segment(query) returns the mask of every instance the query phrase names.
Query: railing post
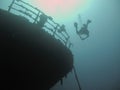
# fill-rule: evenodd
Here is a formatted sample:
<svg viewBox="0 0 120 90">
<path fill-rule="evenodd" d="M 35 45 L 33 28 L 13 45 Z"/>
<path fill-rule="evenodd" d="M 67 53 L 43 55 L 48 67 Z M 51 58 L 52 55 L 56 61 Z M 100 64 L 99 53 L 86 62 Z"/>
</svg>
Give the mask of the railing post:
<svg viewBox="0 0 120 90">
<path fill-rule="evenodd" d="M 11 9 L 13 9 L 28 16 L 34 20 L 32 23 L 34 23 L 34 24 L 38 21 L 41 14 L 44 14 L 47 18 L 48 19 L 53 23 L 52 25 L 49 21 L 45 21 L 54 28 L 54 30 L 46 26 L 45 27 L 50 30 L 52 31 L 52 35 L 55 37 L 56 35 L 60 41 L 64 43 L 63 44 L 67 47 L 70 48 L 72 44 L 70 43 L 69 45 L 69 41 L 70 37 L 68 33 L 66 32 L 65 25 L 60 26 L 58 23 L 54 22 L 52 17 L 45 15 L 43 12 L 29 4 L 30 3 L 27 3 L 22 0 L 12 0 L 12 1 L 9 7 L 8 11 L 9 13 Z M 33 11 L 22 5 L 17 3 L 17 2 L 21 2 L 26 5 L 38 11 L 37 12 L 36 14 L 34 11 Z M 26 11 L 30 11 L 30 14 L 29 12 L 25 12 L 22 10 L 21 10 L 14 8 L 13 4 L 14 6 L 14 4 L 22 8 L 22 9 L 26 9 Z M 31 13 L 35 14 L 35 18 L 34 16 L 33 18 Z"/>
<path fill-rule="evenodd" d="M 67 47 L 68 42 L 70 37 L 69 36 L 64 39 L 66 40 L 65 44 Z"/>
<path fill-rule="evenodd" d="M 39 16 L 40 12 L 41 11 L 39 11 L 33 23 L 35 23 L 37 20 Z"/>
<path fill-rule="evenodd" d="M 16 0 L 13 0 L 11 4 L 9 4 L 11 5 L 7 7 L 9 7 L 8 11 L 9 13 L 11 9 L 15 1 Z"/>
<path fill-rule="evenodd" d="M 55 36 L 58 26 L 57 24 L 57 26 L 53 28 L 55 29 L 53 32 L 53 36 Z"/>
</svg>

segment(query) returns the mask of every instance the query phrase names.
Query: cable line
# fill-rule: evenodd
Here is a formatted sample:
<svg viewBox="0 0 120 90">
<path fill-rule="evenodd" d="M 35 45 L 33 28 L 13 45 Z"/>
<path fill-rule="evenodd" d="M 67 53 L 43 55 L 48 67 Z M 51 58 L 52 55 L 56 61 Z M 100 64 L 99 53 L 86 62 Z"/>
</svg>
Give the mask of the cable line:
<svg viewBox="0 0 120 90">
<path fill-rule="evenodd" d="M 75 77 L 76 80 L 79 88 L 79 90 L 82 90 L 80 84 L 77 73 L 75 67 L 73 65 L 73 69 Z"/>
</svg>

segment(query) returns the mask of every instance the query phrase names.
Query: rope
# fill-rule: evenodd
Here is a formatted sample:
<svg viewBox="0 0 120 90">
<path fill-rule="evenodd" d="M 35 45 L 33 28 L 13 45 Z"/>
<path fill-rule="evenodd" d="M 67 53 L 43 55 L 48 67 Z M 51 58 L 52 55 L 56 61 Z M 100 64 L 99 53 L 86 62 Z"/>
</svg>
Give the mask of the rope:
<svg viewBox="0 0 120 90">
<path fill-rule="evenodd" d="M 80 84 L 77 73 L 75 67 L 73 65 L 73 67 L 75 78 L 77 82 L 79 89 L 80 90 L 82 90 Z"/>
</svg>

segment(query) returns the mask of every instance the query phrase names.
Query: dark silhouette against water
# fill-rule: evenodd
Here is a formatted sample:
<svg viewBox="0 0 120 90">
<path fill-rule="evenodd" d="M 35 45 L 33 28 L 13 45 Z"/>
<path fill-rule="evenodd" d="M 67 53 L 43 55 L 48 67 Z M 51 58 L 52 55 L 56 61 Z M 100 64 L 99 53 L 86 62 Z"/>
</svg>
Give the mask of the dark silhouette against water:
<svg viewBox="0 0 120 90">
<path fill-rule="evenodd" d="M 0 44 L 1 50 L 1 52 L 5 52 L 0 57 L 0 58 L 5 55 L 11 59 L 13 59 L 10 61 L 6 59 L 6 62 L 3 61 L 0 66 L 3 68 L 2 74 L 3 78 L 1 82 L 4 82 L 3 85 L 2 83 L 4 89 L 5 85 L 9 85 L 12 90 L 17 90 L 20 86 L 19 90 L 22 90 L 23 88 L 27 90 L 48 90 L 53 86 L 59 81 L 61 81 L 61 86 L 63 83 L 63 77 L 66 77 L 69 72 L 73 69 L 74 70 L 75 78 L 79 87 L 79 90 L 81 90 L 80 82 L 79 82 L 75 68 L 73 65 L 73 57 L 72 53 L 70 49 L 73 45 L 74 44 L 70 42 L 70 38 L 71 38 L 67 32 L 66 28 L 64 24 L 61 25 L 55 22 L 54 21 L 52 17 L 48 16 L 40 10 L 33 6 L 28 3 L 27 3 L 22 0 L 13 0 L 9 7 L 8 12 L 0 10 L 1 14 L 0 20 L 0 40 L 2 44 Z M 92 22 L 88 19 L 87 23 L 82 25 L 81 29 L 78 29 L 78 25 L 75 21 L 74 25 L 76 29 L 76 32 L 82 40 L 84 40 L 89 37 L 88 24 Z M 14 10 L 25 15 L 25 16 L 29 17 L 29 19 L 23 16 L 23 17 L 18 16 L 11 13 L 12 10 Z M 14 83 L 7 83 L 7 84 L 3 81 L 5 80 L 10 82 L 14 80 Z M 12 74 L 6 79 L 4 76 L 6 75 L 7 77 L 8 73 Z M 49 33 L 45 30 L 48 29 L 52 34 Z M 6 65 L 6 68 L 2 67 L 2 65 Z M 20 25 L 22 26 L 24 27 L 20 27 Z M 32 22 L 29 21 L 32 20 Z M 8 27 L 5 26 L 8 25 Z M 8 71 L 6 70 L 9 69 Z"/>
<path fill-rule="evenodd" d="M 62 78 L 66 75 L 72 70 L 73 66 L 73 56 L 69 48 L 68 49 L 65 45 L 48 33 L 43 30 L 45 29 L 40 28 L 39 25 L 34 24 L 27 21 L 24 18 L 8 12 L 6 11 L 0 10 L 0 59 L 0 67 L 1 75 L 0 84 L 1 82 L 0 89 L 3 90 L 10 90 L 8 89 L 15 90 L 48 90 L 52 87 L 58 82 L 61 81 L 61 85 L 63 82 Z"/>
<path fill-rule="evenodd" d="M 40 17 L 40 19 L 37 23 L 41 28 L 45 26 L 44 25 L 47 21 L 48 17 L 44 14 L 41 14 Z"/>
<path fill-rule="evenodd" d="M 60 25 L 60 30 L 59 28 L 58 32 L 61 33 L 66 31 L 64 23 L 61 27 Z"/>
<path fill-rule="evenodd" d="M 62 34 L 62 35 L 65 39 L 65 44 L 66 46 L 68 42 L 70 37 L 66 31 L 65 25 L 63 23 L 58 30 L 58 32 Z"/>
<path fill-rule="evenodd" d="M 88 26 L 90 22 L 91 24 L 91 20 L 87 20 L 87 23 L 85 25 L 84 23 L 80 30 L 78 30 L 78 25 L 76 21 L 74 24 L 74 26 L 76 30 L 76 32 L 79 36 L 81 39 L 82 40 L 84 40 L 88 38 L 89 37 L 89 33 Z"/>
</svg>

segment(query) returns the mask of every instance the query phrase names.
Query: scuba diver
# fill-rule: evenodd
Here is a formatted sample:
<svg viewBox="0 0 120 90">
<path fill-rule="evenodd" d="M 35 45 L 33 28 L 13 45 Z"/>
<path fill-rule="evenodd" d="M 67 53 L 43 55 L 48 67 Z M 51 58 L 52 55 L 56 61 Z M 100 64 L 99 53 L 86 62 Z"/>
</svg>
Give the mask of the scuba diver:
<svg viewBox="0 0 120 90">
<path fill-rule="evenodd" d="M 78 30 L 78 26 L 77 22 L 74 23 L 75 29 L 76 27 L 76 32 L 79 36 L 81 39 L 82 40 L 84 40 L 88 38 L 89 37 L 88 24 L 91 23 L 91 20 L 87 20 L 87 22 L 88 23 L 84 24 L 83 25 L 79 31 Z"/>
</svg>

